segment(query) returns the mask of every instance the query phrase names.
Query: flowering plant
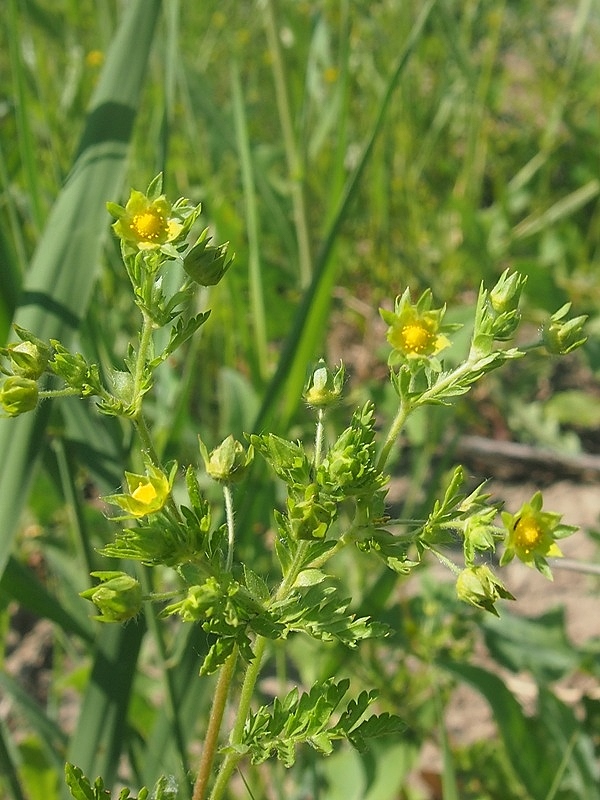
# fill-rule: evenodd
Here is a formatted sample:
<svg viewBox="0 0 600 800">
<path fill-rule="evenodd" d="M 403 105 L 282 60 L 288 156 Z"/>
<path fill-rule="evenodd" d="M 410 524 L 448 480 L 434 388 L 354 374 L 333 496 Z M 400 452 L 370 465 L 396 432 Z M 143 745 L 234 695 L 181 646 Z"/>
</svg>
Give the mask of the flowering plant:
<svg viewBox="0 0 600 800">
<path fill-rule="evenodd" d="M 97 582 L 81 594 L 99 610 L 98 620 L 111 624 L 131 620 L 150 604 L 158 605 L 160 618 L 176 617 L 202 628 L 209 644 L 200 668 L 201 675 L 218 672 L 211 716 L 193 793 L 194 800 L 224 798 L 233 773 L 244 758 L 256 765 L 274 756 L 288 767 L 294 763 L 298 747 L 307 744 L 327 755 L 340 739 L 362 749 L 372 737 L 401 733 L 405 724 L 397 714 L 372 712 L 377 695 L 373 690 L 344 701 L 350 687 L 347 679 L 318 681 L 303 694 L 294 689 L 271 705 L 251 709 L 255 688 L 272 642 L 284 646 L 295 634 L 356 649 L 363 641 L 391 635 L 391 628 L 381 620 L 358 615 L 338 589 L 331 568 L 337 556 L 358 551 L 370 553 L 394 573 L 407 574 L 430 552 L 455 575 L 458 598 L 496 615 L 498 602 L 514 597 L 487 563 L 499 545 L 503 550 L 500 566 L 516 557 L 551 578 L 547 557 L 561 556 L 555 540 L 575 531 L 552 512 L 543 511 L 539 492 L 515 514 L 501 513 L 480 485 L 468 491 L 464 471 L 458 466 L 449 477 L 444 491 L 424 519 L 389 519 L 386 509 L 389 459 L 410 414 L 426 405 L 450 403 L 488 373 L 527 353 L 512 342 L 519 323 L 519 300 L 525 281 L 520 275 L 506 271 L 491 290 L 480 287 L 468 354 L 452 369 L 441 358 L 458 326 L 444 321 L 445 307 L 435 308 L 429 289 L 413 302 L 408 288 L 396 299 L 394 311 L 380 310 L 388 329 L 390 377 L 398 408 L 381 435 L 372 401 L 355 410 L 346 428 L 336 436 L 325 424 L 326 416 L 344 394 L 344 365 L 332 371 L 322 359 L 312 371 L 302 396 L 316 418 L 314 444 L 289 440 L 269 432 L 249 433 L 244 444 L 229 436 L 211 450 L 200 439 L 198 456 L 208 480 L 214 480 L 223 492 L 224 524 L 215 524 L 216 515 L 201 486 L 197 464 L 188 465 L 181 482 L 177 464 L 163 465 L 144 411 L 144 399 L 153 386 L 153 372 L 205 324 L 210 312 L 184 313 L 197 284 L 210 287 L 222 279 L 232 261 L 225 244 L 213 246 L 205 229 L 195 241 L 188 241 L 201 210 L 184 199 L 171 204 L 163 194 L 159 175 L 144 193 L 133 190 L 125 206 L 108 203 L 142 324 L 121 369 L 103 376 L 99 367 L 55 341 L 43 342 L 26 330 L 16 330 L 21 342 L 3 349 L 0 405 L 11 416 L 31 411 L 44 398 L 71 395 L 94 399 L 100 412 L 132 423 L 145 472 L 125 471 L 125 490 L 103 498 L 126 513 L 113 519 L 127 523 L 101 551 L 104 555 L 173 571 L 167 592 L 146 591 L 138 579 L 118 570 L 92 572 Z M 267 463 L 281 485 L 282 497 L 273 514 L 272 553 L 277 579 L 237 560 L 234 488 L 251 476 L 255 454 Z M 549 322 L 552 350 L 566 352 L 584 341 L 582 316 L 567 321 L 564 307 Z M 219 734 L 237 674 L 242 680 L 229 737 L 219 750 Z M 94 797 L 92 786 L 76 767 L 67 765 L 67 781 L 74 797 Z M 170 295 L 163 286 L 165 271 L 178 274 L 181 286 Z M 461 564 L 444 551 L 456 542 L 462 546 Z"/>
</svg>

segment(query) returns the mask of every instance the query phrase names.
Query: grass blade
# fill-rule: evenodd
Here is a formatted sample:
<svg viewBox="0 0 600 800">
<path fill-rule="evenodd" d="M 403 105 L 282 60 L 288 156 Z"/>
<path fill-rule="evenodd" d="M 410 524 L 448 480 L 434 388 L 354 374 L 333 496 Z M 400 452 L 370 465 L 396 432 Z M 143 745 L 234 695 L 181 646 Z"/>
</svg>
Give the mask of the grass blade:
<svg viewBox="0 0 600 800">
<path fill-rule="evenodd" d="M 331 257 L 338 236 L 371 155 L 395 89 L 408 63 L 436 1 L 430 0 L 424 6 L 414 25 L 396 64 L 381 101 L 370 132 L 357 165 L 348 181 L 316 261 L 314 275 L 300 305 L 276 371 L 265 394 L 265 399 L 255 424 L 255 430 L 261 429 L 272 414 L 275 403 L 286 388 L 281 424 L 285 428 L 297 407 L 305 379 L 307 366 L 314 357 L 317 343 L 323 335 L 332 291 L 336 276 L 335 262 Z"/>
<path fill-rule="evenodd" d="M 51 212 L 25 280 L 24 291 L 15 321 L 41 338 L 58 338 L 68 343 L 89 301 L 96 274 L 103 234 L 108 231 L 105 201 L 117 195 L 122 180 L 128 144 L 145 75 L 147 59 L 160 6 L 159 0 L 138 0 L 128 5 L 120 28 L 115 38 L 94 96 L 73 169 Z M 21 508 L 26 498 L 33 467 L 41 445 L 49 407 L 47 403 L 38 414 L 21 417 L 15 420 L 0 420 L 0 451 L 3 455 L 0 471 L 0 575 L 4 569 L 11 549 L 14 532 Z"/>
</svg>

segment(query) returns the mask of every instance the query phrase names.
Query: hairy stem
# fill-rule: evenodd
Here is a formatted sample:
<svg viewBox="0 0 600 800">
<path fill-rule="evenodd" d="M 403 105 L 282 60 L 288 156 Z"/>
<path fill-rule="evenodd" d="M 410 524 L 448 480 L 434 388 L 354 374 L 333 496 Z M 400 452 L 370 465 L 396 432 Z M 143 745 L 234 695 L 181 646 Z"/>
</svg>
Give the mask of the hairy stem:
<svg viewBox="0 0 600 800">
<path fill-rule="evenodd" d="M 228 694 L 232 679 L 237 658 L 237 647 L 225 662 L 221 668 L 215 691 L 198 772 L 191 800 L 204 800 L 207 790 L 217 749 L 218 739 L 226 704 Z"/>
<path fill-rule="evenodd" d="M 228 549 L 225 570 L 230 573 L 233 563 L 233 557 L 235 538 L 235 526 L 232 489 L 230 484 L 224 484 L 223 487 L 226 515 L 226 520 L 228 535 Z"/>
<path fill-rule="evenodd" d="M 240 695 L 240 699 L 233 728 L 230 735 L 230 745 L 234 746 L 242 743 L 245 724 L 250 708 L 255 688 L 261 669 L 267 641 L 265 637 L 258 635 L 254 644 L 255 656 L 246 671 Z M 309 541 L 302 541 L 298 545 L 294 558 L 273 599 L 277 601 L 285 599 L 289 595 L 304 564 Z M 223 800 L 230 778 L 243 756 L 231 750 L 226 756 L 220 768 L 209 800 Z M 319 409 L 315 438 L 314 469 L 321 463 L 324 442 L 323 411 Z M 203 800 L 203 795 L 194 795 L 193 800 Z"/>
</svg>

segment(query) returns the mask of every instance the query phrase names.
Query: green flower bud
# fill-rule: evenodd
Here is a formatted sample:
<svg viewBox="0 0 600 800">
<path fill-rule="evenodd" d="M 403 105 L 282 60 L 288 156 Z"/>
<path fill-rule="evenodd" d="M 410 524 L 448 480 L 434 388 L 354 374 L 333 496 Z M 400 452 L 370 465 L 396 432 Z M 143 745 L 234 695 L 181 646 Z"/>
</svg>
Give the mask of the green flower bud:
<svg viewBox="0 0 600 800">
<path fill-rule="evenodd" d="M 230 435 L 216 448 L 209 453 L 201 439 L 199 437 L 199 447 L 208 475 L 215 480 L 222 483 L 230 483 L 239 481 L 254 459 L 254 449 L 252 445 L 246 451 L 242 445 Z"/>
<path fill-rule="evenodd" d="M 323 359 L 320 359 L 316 367 L 313 371 L 303 393 L 303 398 L 308 405 L 317 408 L 324 408 L 337 402 L 340 398 L 342 393 L 345 375 L 345 367 L 341 363 L 335 374 L 330 370 Z"/>
<path fill-rule="evenodd" d="M 36 381 L 29 378 L 17 376 L 10 376 L 4 382 L 0 388 L 0 405 L 5 413 L 9 416 L 17 416 L 21 414 L 32 410 L 37 406 L 39 394 L 38 387 Z"/>
<path fill-rule="evenodd" d="M 527 278 L 519 273 L 515 273 L 509 274 L 508 268 L 501 276 L 496 284 L 490 292 L 489 297 L 493 310 L 498 314 L 516 311 L 518 308 L 522 291 L 526 283 Z"/>
<path fill-rule="evenodd" d="M 572 303 L 567 303 L 552 316 L 549 322 L 542 328 L 542 338 L 548 352 L 557 355 L 564 355 L 581 346 L 587 341 L 587 337 L 583 333 L 583 328 L 588 316 L 583 315 L 565 321 L 566 316 L 570 310 Z"/>
<path fill-rule="evenodd" d="M 289 496 L 287 502 L 291 531 L 296 539 L 302 540 L 319 539 L 324 538 L 336 514 L 336 505 L 330 500 L 319 496 L 319 487 L 315 484 L 310 484 L 305 490 L 302 496 Z"/>
<path fill-rule="evenodd" d="M 184 270 L 191 279 L 202 286 L 212 286 L 218 284 L 233 262 L 233 257 L 228 258 L 228 243 L 212 247 L 209 243 L 211 238 L 207 234 L 207 228 L 201 235 L 196 243 L 183 259 Z"/>
<path fill-rule="evenodd" d="M 43 374 L 47 367 L 50 355 L 50 349 L 39 345 L 31 341 L 23 341 L 17 344 L 10 345 L 3 351 L 8 359 L 13 372 L 16 375 L 33 380 L 37 380 Z"/>
<path fill-rule="evenodd" d="M 470 604 L 499 616 L 494 604 L 500 599 L 507 599 L 514 600 L 514 597 L 503 584 L 486 565 L 466 567 L 459 575 L 456 582 L 456 589 L 458 598 Z"/>
<path fill-rule="evenodd" d="M 101 613 L 93 619 L 105 622 L 124 622 L 136 616 L 141 609 L 143 600 L 141 585 L 137 580 L 123 572 L 113 571 L 99 571 L 91 573 L 92 577 L 96 577 L 102 582 L 98 585 L 80 593 L 80 596 L 91 601 Z"/>
</svg>

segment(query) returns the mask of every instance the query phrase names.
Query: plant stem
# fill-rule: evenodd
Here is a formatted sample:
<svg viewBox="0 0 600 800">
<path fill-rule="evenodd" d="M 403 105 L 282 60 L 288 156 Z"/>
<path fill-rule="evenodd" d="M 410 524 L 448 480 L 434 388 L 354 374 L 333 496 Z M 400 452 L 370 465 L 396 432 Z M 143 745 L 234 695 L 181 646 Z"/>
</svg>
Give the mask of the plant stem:
<svg viewBox="0 0 600 800">
<path fill-rule="evenodd" d="M 242 742 L 245 723 L 248 715 L 256 684 L 261 668 L 267 641 L 265 637 L 258 635 L 255 641 L 254 648 L 255 657 L 248 667 L 243 683 L 235 722 L 230 735 L 230 745 L 234 747 Z M 237 765 L 243 756 L 236 752 L 228 752 L 221 766 L 209 800 L 222 800 L 230 778 Z M 309 542 L 303 541 L 299 545 L 291 565 L 275 596 L 274 600 L 282 600 L 289 594 L 302 567 Z M 204 800 L 203 795 L 194 795 L 193 800 Z"/>
<path fill-rule="evenodd" d="M 321 462 L 324 439 L 324 410 L 319 407 L 317 414 L 317 423 L 315 437 L 315 447 L 314 462 L 315 470 Z"/>
<path fill-rule="evenodd" d="M 38 397 L 42 399 L 75 396 L 81 396 L 81 390 L 73 388 L 68 387 L 68 388 L 53 390 L 40 390 L 38 393 Z"/>
<path fill-rule="evenodd" d="M 230 685 L 231 683 L 237 658 L 237 647 L 227 659 L 221 668 L 215 691 L 198 772 L 191 800 L 204 800 L 209 782 L 217 747 L 219 733 L 223 717 Z"/>
<path fill-rule="evenodd" d="M 228 549 L 225 569 L 228 573 L 232 570 L 234 545 L 235 541 L 235 525 L 233 503 L 233 499 L 231 485 L 227 483 L 223 485 L 223 490 L 226 514 L 226 520 L 228 535 Z"/>
<path fill-rule="evenodd" d="M 241 743 L 246 720 L 262 664 L 266 643 L 265 637 L 258 636 L 254 646 L 255 657 L 247 669 L 241 691 L 239 704 L 235 723 L 230 736 L 230 744 L 234 746 Z M 210 800 L 219 800 L 223 797 L 231 776 L 242 757 L 240 753 L 230 752 L 225 757 L 210 795 Z M 203 800 L 203 795 L 197 796 L 194 792 L 193 800 Z"/>
<path fill-rule="evenodd" d="M 384 469 L 389 457 L 392 448 L 395 443 L 410 412 L 413 408 L 402 401 L 399 409 L 392 423 L 377 462 L 377 468 L 380 472 Z"/>
<path fill-rule="evenodd" d="M 393 446 L 409 414 L 417 408 L 435 401 L 437 396 L 443 393 L 443 391 L 470 373 L 476 374 L 478 370 L 477 363 L 486 359 L 481 359 L 477 356 L 472 356 L 466 362 L 447 374 L 419 396 L 412 403 L 402 400 L 398 411 L 391 425 L 376 466 L 381 472 L 386 464 Z"/>
<path fill-rule="evenodd" d="M 242 753 L 236 752 L 236 745 L 242 744 L 245 724 L 249 713 L 255 688 L 260 672 L 267 642 L 266 637 L 257 635 L 254 645 L 254 658 L 247 668 L 241 690 L 239 703 L 229 742 L 232 749 L 227 753 L 220 768 L 210 796 L 210 800 L 222 800 L 232 774 L 242 757 Z M 309 541 L 300 541 L 292 562 L 272 600 L 277 601 L 283 600 L 289 595 L 304 564 Z M 313 466 L 315 470 L 321 462 L 324 444 L 324 410 L 319 408 L 315 436 L 315 451 Z M 229 507 L 226 493 L 227 524 L 230 535 L 229 543 L 228 564 L 232 558 L 233 540 L 233 509 Z M 203 795 L 194 793 L 193 800 L 205 800 Z"/>
<path fill-rule="evenodd" d="M 142 329 L 140 333 L 139 344 L 136 361 L 134 377 L 133 400 L 137 414 L 141 408 L 142 395 L 142 385 L 147 358 L 147 353 L 151 343 L 153 324 L 152 320 L 146 312 L 142 310 Z"/>
</svg>

